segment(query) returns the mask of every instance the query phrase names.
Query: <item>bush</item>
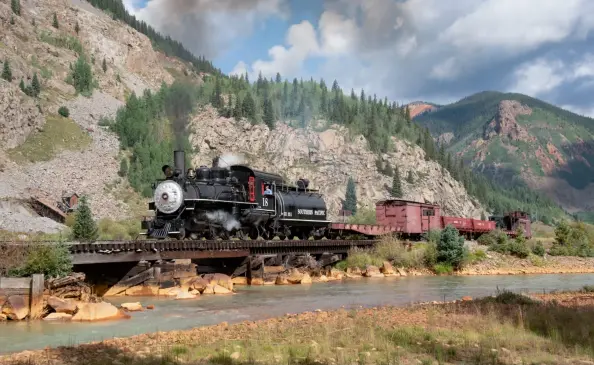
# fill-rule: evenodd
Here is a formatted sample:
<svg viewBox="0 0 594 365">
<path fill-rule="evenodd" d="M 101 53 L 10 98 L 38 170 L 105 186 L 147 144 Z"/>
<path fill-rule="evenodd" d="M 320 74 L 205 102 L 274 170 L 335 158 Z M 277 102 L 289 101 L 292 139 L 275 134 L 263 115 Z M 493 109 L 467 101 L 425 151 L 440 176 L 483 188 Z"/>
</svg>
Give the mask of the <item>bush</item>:
<svg viewBox="0 0 594 365">
<path fill-rule="evenodd" d="M 21 266 L 10 271 L 9 275 L 20 276 L 30 276 L 34 274 L 43 274 L 49 277 L 59 277 L 69 275 L 73 267 L 69 250 L 65 244 L 61 243 L 53 244 L 37 245 L 30 249 L 27 255 L 25 263 Z"/>
<path fill-rule="evenodd" d="M 70 117 L 69 116 L 69 109 L 67 107 L 63 106 L 62 106 L 58 109 L 58 113 L 62 116 L 66 118 Z"/>
<path fill-rule="evenodd" d="M 445 274 L 449 274 L 453 273 L 454 269 L 451 264 L 445 263 L 438 263 L 433 266 L 433 270 L 436 274 L 440 275 Z"/>
<path fill-rule="evenodd" d="M 541 241 L 537 241 L 537 242 L 532 248 L 532 252 L 533 254 L 538 256 L 543 257 L 545 253 L 545 249 Z"/>
<path fill-rule="evenodd" d="M 449 225 L 442 231 L 439 243 L 437 245 L 437 262 L 451 265 L 454 269 L 458 270 L 460 269 L 466 253 L 464 245 L 464 239 L 454 227 Z"/>
</svg>

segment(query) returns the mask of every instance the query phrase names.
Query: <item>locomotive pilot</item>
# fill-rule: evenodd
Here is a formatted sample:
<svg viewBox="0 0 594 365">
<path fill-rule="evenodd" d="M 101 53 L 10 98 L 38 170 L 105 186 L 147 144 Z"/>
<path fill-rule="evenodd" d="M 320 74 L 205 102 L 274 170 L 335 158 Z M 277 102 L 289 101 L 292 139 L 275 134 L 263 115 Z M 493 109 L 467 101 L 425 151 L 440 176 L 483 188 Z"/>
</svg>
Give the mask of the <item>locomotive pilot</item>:
<svg viewBox="0 0 594 365">
<path fill-rule="evenodd" d="M 164 165 L 162 168 L 162 170 L 166 177 L 166 179 L 171 179 L 173 176 L 173 169 L 168 165 Z"/>
</svg>

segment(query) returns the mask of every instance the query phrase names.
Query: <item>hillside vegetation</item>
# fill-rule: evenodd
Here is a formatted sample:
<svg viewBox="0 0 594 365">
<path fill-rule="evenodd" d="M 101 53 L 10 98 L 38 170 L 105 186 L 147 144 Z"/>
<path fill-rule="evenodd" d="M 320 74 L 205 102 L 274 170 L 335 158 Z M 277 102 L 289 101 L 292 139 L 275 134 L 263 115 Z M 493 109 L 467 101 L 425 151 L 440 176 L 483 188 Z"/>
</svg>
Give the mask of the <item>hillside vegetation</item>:
<svg viewBox="0 0 594 365">
<path fill-rule="evenodd" d="M 475 169 L 481 171 L 494 181 L 511 189 L 527 186 L 541 192 L 572 213 L 582 210 L 589 211 L 594 209 L 594 201 L 589 198 L 592 180 L 592 164 L 594 164 L 594 120 L 562 109 L 537 99 L 522 94 L 491 92 L 483 92 L 468 97 L 433 112 L 418 116 L 415 121 L 429 128 L 435 137 L 452 132 L 454 136 L 446 150 L 460 157 Z M 535 206 L 533 211 L 547 215 Z"/>
</svg>

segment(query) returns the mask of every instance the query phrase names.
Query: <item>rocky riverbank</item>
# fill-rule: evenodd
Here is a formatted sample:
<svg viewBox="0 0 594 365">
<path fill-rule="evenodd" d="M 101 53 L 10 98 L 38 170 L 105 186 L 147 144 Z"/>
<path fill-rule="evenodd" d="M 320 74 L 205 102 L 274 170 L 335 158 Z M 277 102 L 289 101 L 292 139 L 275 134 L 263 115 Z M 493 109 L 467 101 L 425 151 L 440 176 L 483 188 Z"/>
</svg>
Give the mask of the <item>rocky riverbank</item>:
<svg viewBox="0 0 594 365">
<path fill-rule="evenodd" d="M 590 324 L 594 318 L 594 308 L 583 306 L 578 308 L 534 299 L 511 293 L 502 293 L 496 297 L 432 304 L 398 307 L 365 308 L 309 312 L 254 322 L 248 321 L 232 325 L 226 323 L 183 331 L 160 332 L 125 338 L 117 338 L 88 344 L 25 352 L 0 357 L 0 364 L 116 364 L 203 364 L 214 363 L 237 364 L 257 362 L 267 364 L 290 363 L 318 364 L 385 363 L 415 364 L 452 363 L 482 363 L 515 364 L 525 363 L 592 364 L 594 338 L 588 335 Z"/>
</svg>

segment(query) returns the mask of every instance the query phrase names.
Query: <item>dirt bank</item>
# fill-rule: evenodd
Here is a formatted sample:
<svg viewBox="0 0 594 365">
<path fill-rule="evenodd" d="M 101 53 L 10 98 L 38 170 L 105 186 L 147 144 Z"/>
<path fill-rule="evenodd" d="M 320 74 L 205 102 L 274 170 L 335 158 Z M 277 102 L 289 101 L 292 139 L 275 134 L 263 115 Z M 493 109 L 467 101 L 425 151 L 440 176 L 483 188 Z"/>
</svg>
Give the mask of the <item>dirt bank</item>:
<svg viewBox="0 0 594 365">
<path fill-rule="evenodd" d="M 590 307 L 571 308 L 535 302 L 526 297 L 505 293 L 495 298 L 436 305 L 419 305 L 405 308 L 385 307 L 354 310 L 318 311 L 254 322 L 248 321 L 234 325 L 223 324 L 183 331 L 161 332 L 70 347 L 32 351 L 0 357 L 0 364 L 132 364 L 245 364 L 255 360 L 261 363 L 341 364 L 368 363 L 432 364 L 436 362 L 443 363 L 512 364 L 527 363 L 592 364 L 594 337 L 590 336 L 590 324 L 594 318 L 594 309 Z M 547 333 L 555 332 L 555 338 L 548 337 Z"/>
</svg>

